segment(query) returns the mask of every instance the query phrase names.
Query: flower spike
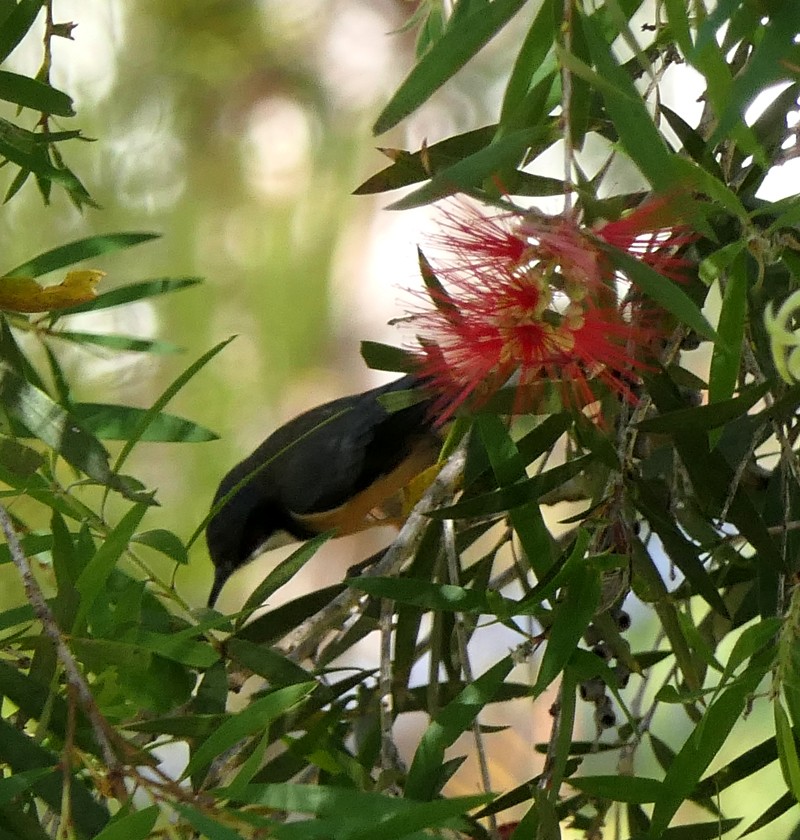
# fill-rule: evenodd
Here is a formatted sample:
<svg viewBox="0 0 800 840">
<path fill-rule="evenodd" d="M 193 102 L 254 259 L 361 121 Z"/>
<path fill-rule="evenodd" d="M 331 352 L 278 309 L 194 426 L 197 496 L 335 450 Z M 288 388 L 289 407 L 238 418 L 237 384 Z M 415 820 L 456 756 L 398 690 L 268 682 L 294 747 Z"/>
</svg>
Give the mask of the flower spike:
<svg viewBox="0 0 800 840">
<path fill-rule="evenodd" d="M 635 400 L 633 388 L 648 365 L 644 358 L 660 330 L 641 304 L 630 299 L 620 300 L 617 278 L 598 242 L 621 248 L 669 278 L 678 278 L 685 263 L 674 255 L 676 249 L 692 240 L 681 226 L 667 222 L 664 203 L 654 199 L 622 219 L 588 231 L 569 219 L 531 212 L 485 213 L 473 205 L 445 210 L 441 232 L 432 241 L 445 256 L 434 266 L 424 261 L 426 293 L 435 306 L 412 314 L 423 350 L 420 372 L 441 396 L 437 410 L 443 422 L 468 400 L 479 406 L 512 381 L 516 385 L 515 412 L 536 410 L 537 387 L 548 381 L 559 382 L 563 403 L 580 408 L 598 399 L 589 381 L 595 380 L 624 399 Z"/>
</svg>

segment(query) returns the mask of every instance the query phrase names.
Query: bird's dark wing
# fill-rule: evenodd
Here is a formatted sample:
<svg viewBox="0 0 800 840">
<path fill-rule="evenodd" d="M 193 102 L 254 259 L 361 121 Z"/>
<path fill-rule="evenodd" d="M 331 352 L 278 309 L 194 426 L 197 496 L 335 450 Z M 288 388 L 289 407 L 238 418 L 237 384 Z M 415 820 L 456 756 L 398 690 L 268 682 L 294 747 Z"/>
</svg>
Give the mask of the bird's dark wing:
<svg viewBox="0 0 800 840">
<path fill-rule="evenodd" d="M 336 400 L 311 412 L 300 416 L 283 427 L 270 440 L 273 446 L 284 450 L 279 470 L 273 471 L 271 481 L 280 475 L 276 490 L 280 503 L 294 514 L 310 514 L 335 509 L 372 484 L 379 478 L 391 472 L 407 459 L 422 438 L 431 433 L 432 425 L 428 403 L 424 401 L 392 413 L 388 412 L 377 399 L 384 394 L 409 389 L 416 384 L 412 376 L 404 378 L 361 394 Z M 304 435 L 308 435 L 296 445 L 290 445 Z"/>
<path fill-rule="evenodd" d="M 435 459 L 438 449 L 430 441 L 435 438 L 427 400 L 390 414 L 377 400 L 381 395 L 413 388 L 418 382 L 414 377 L 405 377 L 390 384 L 316 407 L 281 427 L 222 479 L 214 500 L 214 508 L 224 498 L 228 500 L 209 521 L 206 531 L 208 548 L 216 568 L 215 581 L 208 604 L 212 605 L 227 578 L 273 538 L 287 534 L 299 540 L 321 531 L 336 527 L 342 534 L 362 528 L 370 510 L 393 496 L 410 478 Z"/>
</svg>

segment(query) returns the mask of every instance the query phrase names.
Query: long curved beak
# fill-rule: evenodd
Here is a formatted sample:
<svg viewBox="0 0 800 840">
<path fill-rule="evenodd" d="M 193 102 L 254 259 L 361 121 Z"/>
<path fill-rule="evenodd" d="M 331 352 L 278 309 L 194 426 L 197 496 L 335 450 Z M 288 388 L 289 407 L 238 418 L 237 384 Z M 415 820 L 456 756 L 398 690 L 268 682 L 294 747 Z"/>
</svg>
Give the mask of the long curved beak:
<svg viewBox="0 0 800 840">
<path fill-rule="evenodd" d="M 213 608 L 225 583 L 230 576 L 233 570 L 224 565 L 215 566 L 215 572 L 212 586 L 207 603 L 208 608 Z"/>
</svg>

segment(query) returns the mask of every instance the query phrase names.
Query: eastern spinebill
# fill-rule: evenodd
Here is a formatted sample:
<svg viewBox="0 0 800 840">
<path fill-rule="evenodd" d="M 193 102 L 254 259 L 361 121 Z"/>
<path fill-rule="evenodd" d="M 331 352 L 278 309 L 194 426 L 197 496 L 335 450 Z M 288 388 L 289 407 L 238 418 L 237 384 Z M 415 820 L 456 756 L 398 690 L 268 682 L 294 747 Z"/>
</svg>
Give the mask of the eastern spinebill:
<svg viewBox="0 0 800 840">
<path fill-rule="evenodd" d="M 213 607 L 222 588 L 232 573 L 266 550 L 334 529 L 337 535 L 350 534 L 375 525 L 396 521 L 401 512 L 400 493 L 412 478 L 436 462 L 441 442 L 431 415 L 431 401 L 428 396 L 392 412 L 379 401 L 383 396 L 420 387 L 419 379 L 407 375 L 391 383 L 314 407 L 274 431 L 256 450 L 227 473 L 219 485 L 212 504 L 213 513 L 207 525 L 206 540 L 216 570 L 208 604 Z"/>
</svg>

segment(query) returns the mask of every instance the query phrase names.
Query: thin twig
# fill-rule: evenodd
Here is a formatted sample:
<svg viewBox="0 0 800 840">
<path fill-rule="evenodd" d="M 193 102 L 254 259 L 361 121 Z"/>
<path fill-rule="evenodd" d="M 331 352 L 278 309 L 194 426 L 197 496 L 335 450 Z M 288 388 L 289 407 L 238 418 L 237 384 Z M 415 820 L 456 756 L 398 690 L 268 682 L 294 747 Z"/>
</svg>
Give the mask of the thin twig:
<svg viewBox="0 0 800 840">
<path fill-rule="evenodd" d="M 76 703 L 74 690 L 68 686 L 68 709 L 64 743 L 62 750 L 62 794 L 60 814 L 60 825 L 58 835 L 61 840 L 68 840 L 72 835 L 72 754 L 74 746 L 76 723 Z"/>
<path fill-rule="evenodd" d="M 393 699 L 392 639 L 394 610 L 394 601 L 387 599 L 382 599 L 381 603 L 380 624 L 380 663 L 378 692 L 381 741 L 380 755 L 382 771 L 391 771 L 399 767 L 399 753 L 393 739 L 394 704 Z"/>
<path fill-rule="evenodd" d="M 460 586 L 460 579 L 458 557 L 455 536 L 455 526 L 453 520 L 449 519 L 443 522 L 443 543 L 447 561 L 449 579 L 451 584 Z M 456 612 L 454 616 L 454 629 L 459 652 L 459 657 L 465 681 L 469 685 L 475 680 L 470 661 L 463 613 Z M 492 792 L 492 786 L 488 761 L 478 715 L 476 715 L 472 724 L 473 733 L 479 765 L 481 780 L 484 792 L 488 793 Z M 489 821 L 490 831 L 493 836 L 497 836 L 497 824 L 495 814 L 489 814 Z"/>
<path fill-rule="evenodd" d="M 542 772 L 537 783 L 537 789 L 544 791 L 549 791 L 552 783 L 552 777 L 557 755 L 561 721 L 561 712 L 563 693 L 563 683 L 559 686 L 556 699 L 551 706 L 550 711 L 553 720 Z"/>
<path fill-rule="evenodd" d="M 561 125 L 563 134 L 564 152 L 564 217 L 570 217 L 572 212 L 572 187 L 574 152 L 570 120 L 571 116 L 572 82 L 571 73 L 566 64 L 562 64 L 561 71 L 562 89 L 561 112 Z M 570 54 L 572 46 L 572 28 L 573 0 L 564 0 L 562 29 L 564 53 Z"/>
<path fill-rule="evenodd" d="M 116 755 L 107 733 L 108 725 L 98 709 L 89 687 L 77 663 L 65 642 L 57 623 L 36 580 L 5 506 L 0 503 L 0 525 L 7 541 L 12 560 L 22 579 L 26 596 L 42 626 L 44 632 L 54 644 L 57 656 L 64 670 L 67 682 L 73 691 L 91 726 L 105 763 L 117 798 L 124 800 L 127 795 L 122 783 L 123 767 Z"/>
<path fill-rule="evenodd" d="M 364 572 L 364 576 L 384 576 L 396 573 L 419 546 L 429 521 L 428 512 L 440 506 L 454 494 L 462 475 L 466 458 L 466 440 L 455 451 L 409 516 L 394 542 L 376 564 Z M 332 628 L 340 626 L 357 606 L 363 596 L 354 589 L 348 589 L 284 637 L 277 647 L 282 653 L 295 662 L 302 661 L 312 654 L 324 634 Z"/>
</svg>

